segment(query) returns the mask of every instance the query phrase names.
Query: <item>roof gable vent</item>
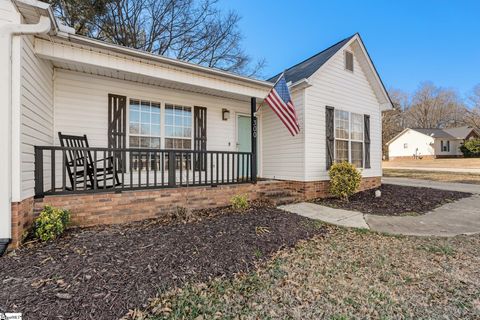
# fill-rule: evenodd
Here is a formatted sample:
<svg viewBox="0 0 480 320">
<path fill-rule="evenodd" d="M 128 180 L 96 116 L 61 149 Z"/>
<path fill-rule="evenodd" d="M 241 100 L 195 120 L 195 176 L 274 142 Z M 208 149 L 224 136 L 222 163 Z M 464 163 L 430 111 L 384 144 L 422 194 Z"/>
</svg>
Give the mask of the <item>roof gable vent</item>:
<svg viewBox="0 0 480 320">
<path fill-rule="evenodd" d="M 353 72 L 354 71 L 353 54 L 351 51 L 345 51 L 345 69 Z"/>
</svg>

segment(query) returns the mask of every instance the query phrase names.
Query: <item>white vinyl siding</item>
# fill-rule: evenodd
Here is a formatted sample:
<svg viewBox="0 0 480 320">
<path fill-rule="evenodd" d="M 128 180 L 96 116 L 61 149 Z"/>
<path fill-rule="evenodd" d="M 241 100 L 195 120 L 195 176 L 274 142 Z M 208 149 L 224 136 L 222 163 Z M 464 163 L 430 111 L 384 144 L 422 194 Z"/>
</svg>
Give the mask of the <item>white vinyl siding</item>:
<svg viewBox="0 0 480 320">
<path fill-rule="evenodd" d="M 33 46 L 33 36 L 22 36 L 21 65 L 21 133 L 20 138 L 21 148 L 20 152 L 21 162 L 21 200 L 34 195 L 34 145 L 53 145 L 53 137 L 54 116 L 53 108 L 54 103 L 53 94 L 53 68 L 50 62 L 38 58 L 34 55 Z M 44 167 L 48 170 L 49 160 L 46 155 Z"/>
<path fill-rule="evenodd" d="M 127 96 L 129 98 L 162 103 L 162 109 L 167 104 L 172 104 L 191 107 L 200 106 L 207 108 L 207 150 L 215 150 L 236 151 L 236 135 L 235 116 L 226 121 L 222 120 L 222 108 L 226 108 L 233 114 L 237 113 L 250 114 L 250 101 L 242 101 L 203 94 L 132 82 L 59 69 L 56 69 L 55 92 L 55 133 L 60 131 L 66 134 L 82 135 L 86 134 L 91 146 L 107 147 L 108 95 L 109 93 Z M 162 118 L 161 136 L 165 138 L 165 126 Z M 57 136 L 54 144 L 59 145 Z"/>
<path fill-rule="evenodd" d="M 328 180 L 328 174 L 326 167 L 325 107 L 330 106 L 347 112 L 370 115 L 371 163 L 371 168 L 362 170 L 362 175 L 368 177 L 381 176 L 381 119 L 380 104 L 365 73 L 356 56 L 359 52 L 351 47 L 347 49 L 354 53 L 354 73 L 345 69 L 344 51 L 339 51 L 321 68 L 308 79 L 312 86 L 306 89 L 306 97 L 305 124 L 304 129 L 306 133 L 305 140 L 305 177 L 306 181 Z"/>
<path fill-rule="evenodd" d="M 434 138 L 416 131 L 408 129 L 401 135 L 396 139 L 391 142 L 388 146 L 389 154 L 389 159 L 392 160 L 396 157 L 413 157 L 414 155 L 421 156 L 431 156 L 435 154 L 434 145 Z"/>
<path fill-rule="evenodd" d="M 262 151 L 263 169 L 263 177 L 275 179 L 303 181 L 305 177 L 304 166 L 305 159 L 304 156 L 305 149 L 304 144 L 304 107 L 305 101 L 304 90 L 292 91 L 292 98 L 298 117 L 300 128 L 300 133 L 293 137 L 283 123 L 265 102 L 262 107 L 261 112 L 261 116 L 263 143 Z"/>
<path fill-rule="evenodd" d="M 3 1 L 0 1 L 0 22 L 14 22 L 14 23 L 18 22 L 19 17 L 18 19 L 19 14 L 18 13 L 14 7 L 13 3 L 10 1 L 1 0 Z"/>
</svg>

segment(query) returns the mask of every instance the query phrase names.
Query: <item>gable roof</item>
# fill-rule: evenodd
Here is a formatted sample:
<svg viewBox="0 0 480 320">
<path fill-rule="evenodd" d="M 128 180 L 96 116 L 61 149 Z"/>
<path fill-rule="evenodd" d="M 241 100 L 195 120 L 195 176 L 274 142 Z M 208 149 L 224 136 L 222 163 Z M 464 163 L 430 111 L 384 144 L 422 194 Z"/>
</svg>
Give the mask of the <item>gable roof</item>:
<svg viewBox="0 0 480 320">
<path fill-rule="evenodd" d="M 411 130 L 430 136 L 434 138 L 440 138 L 455 139 L 455 137 L 450 134 L 445 130 L 444 129 L 430 128 L 425 129 L 423 128 L 411 128 Z"/>
<path fill-rule="evenodd" d="M 464 139 L 473 131 L 480 135 L 476 129 L 470 126 L 462 126 L 464 127 L 451 128 L 443 130 L 445 131 L 454 137 L 455 137 L 458 139 Z"/>
<path fill-rule="evenodd" d="M 289 68 L 284 71 L 286 81 L 294 83 L 300 80 L 308 78 L 314 73 L 348 42 L 355 36 L 355 34 L 351 36 L 342 40 L 328 48 L 301 62 Z M 279 73 L 266 81 L 276 82 L 278 78 L 282 73 Z"/>
<path fill-rule="evenodd" d="M 294 84 L 310 77 L 324 65 L 338 52 L 348 45 L 353 45 L 355 50 L 357 50 L 361 53 L 358 57 L 360 64 L 366 67 L 364 71 L 380 103 L 381 110 L 393 109 L 393 104 L 373 62 L 367 50 L 359 33 L 355 33 L 355 34 L 342 40 L 328 48 L 313 56 L 289 68 L 284 71 L 286 81 Z M 276 82 L 278 78 L 282 73 L 280 73 L 266 80 L 270 82 Z"/>
<path fill-rule="evenodd" d="M 415 131 L 434 138 L 451 139 L 465 139 L 472 131 L 479 132 L 475 128 L 468 126 L 462 126 L 464 127 L 450 128 L 446 129 L 432 128 L 407 128 L 402 131 L 389 141 L 385 144 L 388 145 L 409 130 Z"/>
</svg>

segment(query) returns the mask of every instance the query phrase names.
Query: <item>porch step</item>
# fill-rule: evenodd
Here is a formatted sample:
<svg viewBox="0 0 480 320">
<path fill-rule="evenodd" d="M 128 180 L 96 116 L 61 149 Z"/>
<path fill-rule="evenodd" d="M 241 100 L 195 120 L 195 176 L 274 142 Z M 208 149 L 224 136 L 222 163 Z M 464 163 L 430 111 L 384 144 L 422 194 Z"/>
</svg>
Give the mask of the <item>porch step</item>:
<svg viewBox="0 0 480 320">
<path fill-rule="evenodd" d="M 268 198 L 277 198 L 291 195 L 291 192 L 287 190 L 282 190 L 278 189 L 280 190 L 272 190 L 260 192 L 259 195 Z"/>
<path fill-rule="evenodd" d="M 287 196 L 283 197 L 274 199 L 271 199 L 274 203 L 275 206 L 277 206 L 294 203 L 295 201 L 296 203 L 297 199 L 295 196 Z"/>
<path fill-rule="evenodd" d="M 296 202 L 297 198 L 293 195 L 291 191 L 282 189 L 277 189 L 279 190 L 272 190 L 261 192 L 259 193 L 260 197 L 266 198 L 267 199 L 271 201 L 274 206 L 277 206 L 291 203 Z"/>
</svg>

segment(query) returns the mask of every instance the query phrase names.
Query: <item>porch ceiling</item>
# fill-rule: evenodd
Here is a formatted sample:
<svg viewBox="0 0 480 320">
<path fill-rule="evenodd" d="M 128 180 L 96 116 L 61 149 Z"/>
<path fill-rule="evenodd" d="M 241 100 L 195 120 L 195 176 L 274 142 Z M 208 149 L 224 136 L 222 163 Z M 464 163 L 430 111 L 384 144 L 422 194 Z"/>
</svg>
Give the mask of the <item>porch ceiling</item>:
<svg viewBox="0 0 480 320">
<path fill-rule="evenodd" d="M 96 48 L 58 38 L 53 41 L 51 39 L 35 38 L 35 52 L 40 57 L 52 61 L 53 65 L 58 68 L 129 81 L 204 94 L 235 99 L 248 102 L 251 97 L 262 99 L 270 92 L 271 84 L 265 82 L 226 75 L 216 74 L 174 66 L 158 61 L 144 59 L 133 55 L 129 55 L 101 48 Z"/>
<path fill-rule="evenodd" d="M 250 101 L 250 97 L 238 94 L 196 86 L 186 84 L 148 76 L 100 67 L 94 67 L 87 65 L 75 63 L 69 63 L 62 61 L 53 60 L 52 62 L 54 67 L 60 69 L 78 72 L 122 80 L 131 81 L 147 85 L 158 86 L 171 89 L 186 91 L 194 93 L 205 94 L 225 98 L 235 99 L 246 102 Z"/>
</svg>

